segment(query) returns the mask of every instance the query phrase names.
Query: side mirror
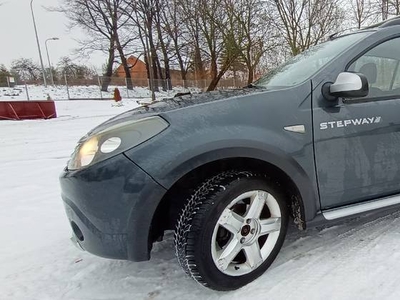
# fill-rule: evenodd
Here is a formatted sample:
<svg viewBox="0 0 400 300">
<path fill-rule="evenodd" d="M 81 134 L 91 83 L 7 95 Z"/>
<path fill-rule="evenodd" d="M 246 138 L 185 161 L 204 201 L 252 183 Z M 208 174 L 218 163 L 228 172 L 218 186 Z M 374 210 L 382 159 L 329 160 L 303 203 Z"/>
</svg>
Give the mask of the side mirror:
<svg viewBox="0 0 400 300">
<path fill-rule="evenodd" d="M 358 98 L 367 96 L 369 92 L 369 86 L 368 81 L 365 75 L 359 73 L 341 72 L 338 76 L 335 83 L 325 83 L 322 88 L 322 93 L 325 98 L 330 101 L 335 101 L 338 97 L 349 98 Z"/>
</svg>

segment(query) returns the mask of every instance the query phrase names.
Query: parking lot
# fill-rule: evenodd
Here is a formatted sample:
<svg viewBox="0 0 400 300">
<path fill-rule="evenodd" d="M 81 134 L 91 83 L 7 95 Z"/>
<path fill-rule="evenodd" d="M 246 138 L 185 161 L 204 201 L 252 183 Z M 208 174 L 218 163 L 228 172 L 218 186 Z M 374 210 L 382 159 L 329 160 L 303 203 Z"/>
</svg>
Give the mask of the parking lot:
<svg viewBox="0 0 400 300">
<path fill-rule="evenodd" d="M 398 299 L 400 274 L 400 212 L 390 212 L 377 218 L 352 219 L 341 225 L 322 228 L 314 228 L 301 233 L 291 227 L 288 238 L 278 258 L 267 272 L 254 282 L 239 290 L 227 293 L 217 293 L 202 287 L 186 277 L 181 270 L 174 256 L 172 232 L 167 234 L 165 241 L 156 245 L 151 261 L 139 263 L 103 259 L 78 250 L 69 241 L 71 232 L 59 194 L 58 175 L 64 167 L 78 139 L 93 127 L 112 116 L 137 106 L 135 100 L 125 100 L 123 107 L 111 107 L 111 101 L 56 101 L 59 118 L 50 120 L 0 121 L 0 203 L 2 208 L 0 212 L 1 243 L 0 252 L 0 299 L 86 299 L 297 299 Z"/>
</svg>

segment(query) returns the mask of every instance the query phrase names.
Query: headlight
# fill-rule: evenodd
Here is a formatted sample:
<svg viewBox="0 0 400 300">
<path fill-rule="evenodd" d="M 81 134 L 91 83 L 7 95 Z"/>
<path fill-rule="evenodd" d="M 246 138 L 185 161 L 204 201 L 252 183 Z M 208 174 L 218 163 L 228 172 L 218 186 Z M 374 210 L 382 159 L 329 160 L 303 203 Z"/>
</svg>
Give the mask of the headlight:
<svg viewBox="0 0 400 300">
<path fill-rule="evenodd" d="M 157 116 L 151 117 L 139 120 L 122 122 L 108 128 L 100 132 L 93 136 L 87 137 L 82 139 L 77 146 L 68 164 L 68 170 L 76 170 L 94 163 L 98 162 L 125 151 L 146 141 L 165 130 L 169 125 L 165 120 Z"/>
</svg>

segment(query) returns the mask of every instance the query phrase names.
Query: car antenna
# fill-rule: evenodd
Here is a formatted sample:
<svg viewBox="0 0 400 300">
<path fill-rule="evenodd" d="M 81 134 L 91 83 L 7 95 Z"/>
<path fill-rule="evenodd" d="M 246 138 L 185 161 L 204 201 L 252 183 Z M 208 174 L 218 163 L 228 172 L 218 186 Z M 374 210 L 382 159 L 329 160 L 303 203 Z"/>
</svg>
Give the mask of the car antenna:
<svg viewBox="0 0 400 300">
<path fill-rule="evenodd" d="M 333 40 L 337 37 L 338 33 L 339 35 L 341 31 L 338 31 L 334 33 L 330 35 L 329 35 L 328 39 L 331 40 Z"/>
</svg>

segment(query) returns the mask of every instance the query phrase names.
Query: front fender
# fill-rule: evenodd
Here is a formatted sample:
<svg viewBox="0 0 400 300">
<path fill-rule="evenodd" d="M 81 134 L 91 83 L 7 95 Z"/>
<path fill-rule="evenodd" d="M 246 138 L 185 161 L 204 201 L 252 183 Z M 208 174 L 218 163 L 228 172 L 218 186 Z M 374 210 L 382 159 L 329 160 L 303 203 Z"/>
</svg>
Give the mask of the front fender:
<svg viewBox="0 0 400 300">
<path fill-rule="evenodd" d="M 215 128 L 212 132 L 208 131 L 189 135 L 175 133 L 174 136 L 179 136 L 179 141 L 168 138 L 170 134 L 166 133 L 151 142 L 128 151 L 126 155 L 144 170 L 156 181 L 165 188 L 169 189 L 181 178 L 193 170 L 208 163 L 223 159 L 236 158 L 248 158 L 260 160 L 276 166 L 289 176 L 299 189 L 303 202 L 306 221 L 313 219 L 319 209 L 316 194 L 312 161 L 312 148 L 299 141 L 305 137 L 294 137 L 288 132 L 288 136 L 275 134 L 262 130 L 263 139 L 260 138 L 261 131 L 254 128 L 249 129 L 247 139 L 237 138 L 237 134 L 230 129 L 230 134 L 226 131 L 222 132 Z M 271 140 L 283 147 L 286 151 L 261 141 L 262 139 Z M 307 162 L 311 164 L 308 170 L 302 165 Z M 224 135 L 223 140 L 217 138 Z"/>
<path fill-rule="evenodd" d="M 296 185 L 301 195 L 304 207 L 305 219 L 307 221 L 312 220 L 315 216 L 319 208 L 317 206 L 318 202 L 316 198 L 316 192 L 309 177 L 304 170 L 292 157 L 273 147 L 266 147 L 262 150 L 257 148 L 241 147 L 229 147 L 231 148 L 218 149 L 196 156 L 178 165 L 165 177 L 159 183 L 165 187 L 169 188 L 185 175 L 194 169 L 206 164 L 223 159 L 236 158 L 247 158 L 259 160 L 273 165 L 283 171 Z"/>
</svg>

